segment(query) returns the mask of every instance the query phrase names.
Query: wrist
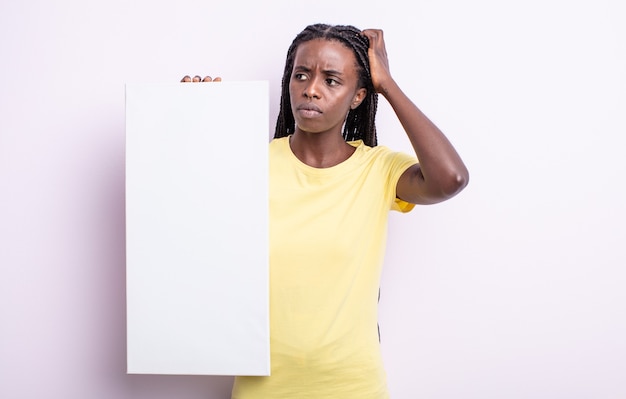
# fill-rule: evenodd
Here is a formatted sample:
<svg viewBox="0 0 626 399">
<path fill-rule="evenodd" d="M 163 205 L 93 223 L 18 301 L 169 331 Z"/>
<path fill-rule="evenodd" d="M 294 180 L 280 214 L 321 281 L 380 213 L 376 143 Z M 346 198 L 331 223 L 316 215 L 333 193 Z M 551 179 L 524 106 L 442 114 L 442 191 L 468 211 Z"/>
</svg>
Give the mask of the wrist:
<svg viewBox="0 0 626 399">
<path fill-rule="evenodd" d="M 393 93 L 399 91 L 399 87 L 395 81 L 394 82 L 393 78 L 389 77 L 389 78 L 385 80 L 380 82 L 377 87 L 377 92 L 382 95 L 386 98 L 389 99 L 390 96 L 393 96 Z"/>
</svg>

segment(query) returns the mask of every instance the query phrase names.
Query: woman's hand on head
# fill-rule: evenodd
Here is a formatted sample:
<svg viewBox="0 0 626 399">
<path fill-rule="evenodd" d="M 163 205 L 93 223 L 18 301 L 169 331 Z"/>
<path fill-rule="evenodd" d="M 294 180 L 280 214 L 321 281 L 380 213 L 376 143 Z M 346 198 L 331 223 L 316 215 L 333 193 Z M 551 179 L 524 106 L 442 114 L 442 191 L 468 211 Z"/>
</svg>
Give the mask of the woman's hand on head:
<svg viewBox="0 0 626 399">
<path fill-rule="evenodd" d="M 368 38 L 369 44 L 368 54 L 370 65 L 370 69 L 373 85 L 376 91 L 385 94 L 387 83 L 392 79 L 385 45 L 383 31 L 379 29 L 367 29 L 362 31 L 362 34 Z"/>
<path fill-rule="evenodd" d="M 217 77 L 213 78 L 210 76 L 206 76 L 203 78 L 198 75 L 193 76 L 195 77 L 190 77 L 188 74 L 181 79 L 181 82 L 218 82 L 222 81 L 221 77 Z"/>
</svg>

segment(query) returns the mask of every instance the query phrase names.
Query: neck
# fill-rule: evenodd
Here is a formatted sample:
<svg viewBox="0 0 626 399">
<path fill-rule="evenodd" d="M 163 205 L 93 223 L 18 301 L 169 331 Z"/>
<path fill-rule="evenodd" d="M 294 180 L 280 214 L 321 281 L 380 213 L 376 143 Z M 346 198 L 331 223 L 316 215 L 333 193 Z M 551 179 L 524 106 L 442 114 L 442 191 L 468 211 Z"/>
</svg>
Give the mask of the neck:
<svg viewBox="0 0 626 399">
<path fill-rule="evenodd" d="M 334 166 L 348 159 L 356 149 L 346 142 L 340 134 L 308 133 L 296 129 L 295 133 L 291 136 L 290 141 L 291 150 L 300 161 L 310 166 L 318 168 L 326 168 Z"/>
</svg>

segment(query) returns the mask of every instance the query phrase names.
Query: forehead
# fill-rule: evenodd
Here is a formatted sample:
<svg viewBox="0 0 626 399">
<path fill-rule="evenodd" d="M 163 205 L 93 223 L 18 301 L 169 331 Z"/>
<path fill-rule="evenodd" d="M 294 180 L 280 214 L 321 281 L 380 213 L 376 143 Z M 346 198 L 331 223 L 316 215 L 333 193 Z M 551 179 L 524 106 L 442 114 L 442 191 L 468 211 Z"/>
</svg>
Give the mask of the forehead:
<svg viewBox="0 0 626 399">
<path fill-rule="evenodd" d="M 306 66 L 308 67 L 319 66 L 325 69 L 333 69 L 340 70 L 351 69 L 350 67 L 356 66 L 356 58 L 353 51 L 337 40 L 321 39 L 314 39 L 301 43 L 297 48 L 294 61 L 294 66 Z"/>
</svg>

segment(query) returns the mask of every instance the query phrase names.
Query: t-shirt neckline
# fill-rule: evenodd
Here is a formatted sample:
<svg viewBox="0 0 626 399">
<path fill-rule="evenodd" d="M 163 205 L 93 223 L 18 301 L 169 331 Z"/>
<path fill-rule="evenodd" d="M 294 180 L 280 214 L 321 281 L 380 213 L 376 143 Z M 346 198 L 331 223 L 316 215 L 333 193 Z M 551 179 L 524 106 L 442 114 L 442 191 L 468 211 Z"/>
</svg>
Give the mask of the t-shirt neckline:
<svg viewBox="0 0 626 399">
<path fill-rule="evenodd" d="M 347 143 L 355 147 L 355 151 L 345 160 L 335 165 L 324 168 L 319 168 L 308 165 L 300 160 L 293 152 L 290 145 L 290 136 L 284 137 L 283 144 L 286 148 L 286 152 L 288 153 L 292 163 L 305 172 L 319 175 L 339 173 L 345 169 L 351 169 L 351 167 L 358 159 L 360 154 L 364 148 L 364 144 L 362 140 L 348 141 Z"/>
</svg>

